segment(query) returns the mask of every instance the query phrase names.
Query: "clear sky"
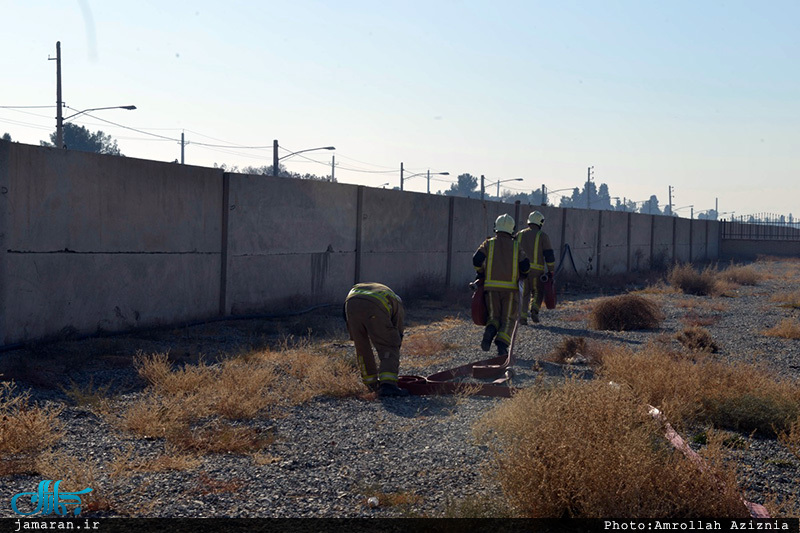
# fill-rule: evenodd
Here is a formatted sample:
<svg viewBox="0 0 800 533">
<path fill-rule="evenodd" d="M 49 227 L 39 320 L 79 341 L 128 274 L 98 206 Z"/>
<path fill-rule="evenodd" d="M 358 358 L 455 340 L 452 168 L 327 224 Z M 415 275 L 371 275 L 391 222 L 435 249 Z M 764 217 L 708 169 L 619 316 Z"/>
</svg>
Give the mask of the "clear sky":
<svg viewBox="0 0 800 533">
<path fill-rule="evenodd" d="M 501 184 L 529 192 L 544 184 L 551 190 L 582 186 L 591 165 L 597 183 L 608 183 L 611 195 L 641 202 L 656 194 L 662 207 L 668 200 L 668 185 L 674 187 L 674 208 L 693 205 L 695 214 L 719 203 L 719 211 L 741 215 L 760 212 L 800 215 L 800 3 L 796 0 L 737 1 L 561 0 L 557 1 L 351 0 L 222 1 L 0 0 L 0 70 L 0 106 L 49 106 L 53 108 L 0 109 L 0 134 L 8 132 L 15 141 L 37 145 L 55 130 L 56 72 L 56 40 L 61 42 L 63 97 L 66 115 L 89 108 L 134 104 L 138 110 L 105 110 L 74 118 L 75 123 L 112 135 L 125 156 L 166 161 L 180 159 L 180 135 L 184 132 L 186 164 L 271 165 L 273 139 L 280 141 L 280 154 L 333 144 L 337 150 L 299 154 L 282 161 L 290 171 L 327 175 L 334 155 L 338 182 L 398 186 L 401 160 L 408 174 L 450 172 L 431 182 L 432 192 L 446 188 L 460 173 L 485 174 L 487 182 L 523 177 L 524 181 Z M 408 190 L 425 191 L 426 181 L 422 175 L 405 183 Z"/>
</svg>

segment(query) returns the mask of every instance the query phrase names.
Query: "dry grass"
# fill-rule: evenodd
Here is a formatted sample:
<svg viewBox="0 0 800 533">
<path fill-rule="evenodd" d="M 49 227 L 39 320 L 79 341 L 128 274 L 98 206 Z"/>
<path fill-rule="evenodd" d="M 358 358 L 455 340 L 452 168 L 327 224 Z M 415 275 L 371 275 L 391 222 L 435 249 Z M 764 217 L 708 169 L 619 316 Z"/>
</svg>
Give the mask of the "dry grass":
<svg viewBox="0 0 800 533">
<path fill-rule="evenodd" d="M 660 424 L 650 416 L 641 400 L 626 387 L 612 386 L 599 381 L 585 382 L 572 381 L 561 387 L 549 389 L 525 389 L 493 410 L 476 429 L 479 441 L 490 446 L 494 466 L 492 473 L 500 483 L 511 504 L 525 518 L 597 518 L 613 516 L 619 518 L 697 518 L 713 516 L 748 517 L 748 512 L 742 503 L 732 467 L 722 465 L 720 448 L 707 447 L 705 456 L 709 466 L 704 472 L 668 444 Z"/>
<path fill-rule="evenodd" d="M 420 357 L 426 358 L 440 355 L 445 352 L 458 348 L 458 346 L 447 342 L 442 339 L 440 334 L 433 332 L 422 332 L 409 335 L 403 340 L 402 349 L 404 355 Z"/>
<path fill-rule="evenodd" d="M 130 446 L 124 451 L 117 454 L 105 467 L 110 477 L 128 477 L 137 472 L 186 471 L 196 469 L 202 464 L 202 460 L 197 456 L 183 453 L 173 446 L 167 445 L 167 451 L 155 457 L 146 459 L 133 457 L 134 450 Z"/>
<path fill-rule="evenodd" d="M 789 424 L 788 428 L 778 433 L 778 439 L 796 458 L 800 459 L 800 416 Z"/>
<path fill-rule="evenodd" d="M 590 340 L 583 337 L 564 337 L 556 347 L 555 350 L 548 355 L 545 360 L 561 364 L 583 364 L 596 365 L 602 362 L 603 355 L 608 348 L 605 344 Z"/>
<path fill-rule="evenodd" d="M 216 364 L 200 363 L 173 367 L 167 354 L 139 355 L 135 363 L 140 375 L 147 381 L 148 387 L 133 403 L 120 410 L 109 401 L 99 410 L 116 426 L 144 437 L 164 438 L 179 451 L 197 453 L 244 453 L 255 452 L 272 442 L 272 437 L 260 434 L 256 429 L 232 424 L 226 421 L 248 420 L 265 415 L 279 415 L 282 409 L 303 403 L 322 395 L 342 397 L 363 393 L 363 388 L 352 362 L 345 359 L 342 354 L 326 351 L 324 347 L 300 343 L 291 347 L 286 344 L 280 349 L 249 352 Z"/>
<path fill-rule="evenodd" d="M 91 376 L 89 382 L 84 385 L 77 384 L 74 380 L 70 380 L 70 387 L 61 387 L 62 392 L 76 405 L 81 406 L 87 406 L 91 407 L 100 405 L 108 396 L 113 383 L 112 382 L 99 386 L 94 386 L 94 378 Z"/>
<path fill-rule="evenodd" d="M 684 346 L 691 351 L 696 352 L 703 352 L 714 353 L 718 351 L 718 346 L 714 341 L 710 333 L 707 329 L 695 325 L 686 328 L 676 336 L 677 340 Z"/>
<path fill-rule="evenodd" d="M 780 323 L 773 327 L 762 331 L 761 333 L 766 336 L 770 336 L 788 339 L 800 339 L 800 322 L 796 319 L 785 318 Z"/>
<path fill-rule="evenodd" d="M 693 266 L 689 264 L 676 265 L 668 272 L 667 279 L 670 285 L 686 294 L 699 295 L 701 296 L 719 294 L 720 290 L 717 281 L 717 272 L 710 267 L 706 267 L 703 271 L 696 271 Z"/>
<path fill-rule="evenodd" d="M 63 409 L 59 407 L 38 407 L 31 404 L 29 392 L 19 392 L 14 382 L 0 382 L 0 476 L 35 471 L 35 463 L 38 456 L 61 439 L 64 433 L 63 424 L 57 419 Z"/>
<path fill-rule="evenodd" d="M 729 310 L 729 305 L 723 302 L 698 298 L 689 298 L 677 302 L 676 306 L 683 308 L 697 311 L 720 312 L 724 312 Z"/>
<path fill-rule="evenodd" d="M 675 294 L 681 292 L 676 288 L 667 284 L 663 281 L 658 281 L 654 283 L 649 285 L 643 289 L 632 291 L 631 294 L 635 294 L 639 295 L 643 294 L 656 295 L 668 295 Z"/>
<path fill-rule="evenodd" d="M 719 427 L 746 433 L 756 432 L 760 436 L 773 436 L 782 431 L 800 414 L 800 390 L 795 383 L 781 378 L 761 367 L 746 363 L 727 364 L 714 360 L 710 355 L 697 352 L 687 356 L 672 352 L 661 346 L 651 344 L 637 354 L 621 347 L 605 354 L 600 372 L 604 379 L 625 384 L 643 401 L 659 408 L 672 423 L 679 426 L 689 422 L 709 423 Z"/>
<path fill-rule="evenodd" d="M 717 279 L 729 282 L 738 285 L 755 286 L 764 278 L 763 274 L 759 272 L 751 265 L 744 266 L 731 264 L 732 265 L 717 273 Z"/>
<path fill-rule="evenodd" d="M 638 295 L 627 294 L 604 299 L 595 305 L 590 316 L 590 325 L 593 329 L 621 331 L 656 328 L 664 319 L 664 314 L 655 303 Z"/>
<path fill-rule="evenodd" d="M 709 326 L 718 322 L 722 318 L 718 315 L 708 316 L 700 315 L 693 311 L 690 311 L 683 316 L 680 320 L 685 326 L 690 328 L 695 327 Z"/>
<path fill-rule="evenodd" d="M 774 294 L 770 299 L 770 301 L 779 303 L 783 307 L 793 308 L 800 309 L 800 290 L 796 290 L 791 292 L 778 292 Z"/>
<path fill-rule="evenodd" d="M 105 511 L 113 508 L 112 499 L 103 485 L 99 481 L 99 468 L 90 460 L 86 460 L 59 452 L 48 451 L 38 457 L 36 463 L 36 470 L 44 479 L 61 480 L 60 490 L 64 492 L 80 491 L 88 487 L 93 488 L 91 492 L 81 495 L 81 513 L 92 511 Z"/>
</svg>

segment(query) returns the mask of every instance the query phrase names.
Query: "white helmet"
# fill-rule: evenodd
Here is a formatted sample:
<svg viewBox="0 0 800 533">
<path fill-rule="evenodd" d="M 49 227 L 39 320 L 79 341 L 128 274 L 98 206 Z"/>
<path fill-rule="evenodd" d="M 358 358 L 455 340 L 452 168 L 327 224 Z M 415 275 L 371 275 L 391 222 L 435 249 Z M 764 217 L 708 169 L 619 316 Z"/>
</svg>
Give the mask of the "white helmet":
<svg viewBox="0 0 800 533">
<path fill-rule="evenodd" d="M 545 220 L 544 216 L 541 212 L 537 211 L 532 211 L 528 217 L 528 224 L 534 224 L 540 226 L 542 226 Z"/>
<path fill-rule="evenodd" d="M 512 235 L 515 227 L 515 221 L 509 214 L 503 214 L 496 218 L 495 225 L 495 232 L 505 232 Z"/>
</svg>

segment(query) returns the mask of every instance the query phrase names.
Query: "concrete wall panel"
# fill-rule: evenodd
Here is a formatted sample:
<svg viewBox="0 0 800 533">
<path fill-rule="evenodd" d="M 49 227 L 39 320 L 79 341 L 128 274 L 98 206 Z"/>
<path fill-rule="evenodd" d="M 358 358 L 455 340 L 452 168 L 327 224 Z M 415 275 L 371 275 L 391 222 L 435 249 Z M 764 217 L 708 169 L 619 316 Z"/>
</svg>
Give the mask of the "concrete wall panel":
<svg viewBox="0 0 800 533">
<path fill-rule="evenodd" d="M 719 257 L 721 253 L 720 246 L 721 246 L 720 233 L 720 221 L 707 221 L 709 225 L 708 228 L 708 259 L 714 259 Z"/>
<path fill-rule="evenodd" d="M 706 232 L 707 224 L 705 220 L 691 220 L 692 242 L 691 255 L 692 261 L 703 261 L 706 259 L 707 251 Z"/>
<path fill-rule="evenodd" d="M 220 244 L 220 226 L 221 170 L 49 148 L 35 147 L 14 143 L 13 156 L 10 161 L 9 192 L 14 201 L 10 214 L 8 248 L 21 251 L 49 252 L 64 249 L 81 252 L 218 252 Z"/>
<path fill-rule="evenodd" d="M 623 273 L 627 271 L 628 255 L 628 213 L 623 212 L 603 211 L 600 218 L 600 247 L 597 262 L 600 275 Z"/>
<path fill-rule="evenodd" d="M 7 257 L 9 225 L 9 209 L 10 199 L 9 195 L 10 177 L 11 143 L 0 139 L 0 346 L 10 341 L 7 332 L 7 312 L 6 308 L 8 279 L 7 274 Z"/>
<path fill-rule="evenodd" d="M 630 267 L 631 271 L 647 271 L 650 267 L 651 231 L 651 227 L 653 223 L 653 216 L 649 215 L 635 213 L 631 213 L 631 226 Z"/>
<path fill-rule="evenodd" d="M 317 253 L 242 255 L 229 258 L 227 293 L 227 314 L 238 315 L 265 312 L 279 312 L 318 304 L 342 301 L 353 284 L 356 256 L 352 253 L 330 253 Z"/>
<path fill-rule="evenodd" d="M 690 234 L 691 220 L 684 218 L 674 217 L 676 235 L 675 240 L 675 249 L 674 260 L 681 263 L 690 262 Z"/>
<path fill-rule="evenodd" d="M 294 300 L 298 307 L 312 303 L 327 303 L 339 299 L 354 283 L 358 186 L 307 180 L 300 180 L 256 175 L 230 174 L 228 220 L 226 312 L 236 314 L 250 313 L 288 305 Z"/>
<path fill-rule="evenodd" d="M 102 331 L 122 331 L 135 327 L 169 324 L 217 316 L 219 301 L 219 255 L 169 254 L 87 254 L 13 253 L 8 255 L 7 313 L 13 318 L 6 332 L 5 344 L 50 336 L 60 332 L 91 333 Z"/>
<path fill-rule="evenodd" d="M 0 175 L 5 182 L 4 203 L 4 268 L 0 306 L 3 310 L 2 343 L 19 342 L 55 334 L 64 328 L 81 333 L 183 321 L 216 315 L 219 310 L 222 174 L 219 170 L 154 162 L 128 158 L 3 143 Z"/>
<path fill-rule="evenodd" d="M 597 210 L 568 209 L 566 215 L 564 236 L 566 243 L 570 246 L 576 266 L 581 275 L 596 275 L 596 259 L 599 215 Z"/>
<path fill-rule="evenodd" d="M 657 215 L 652 215 L 653 231 L 652 265 L 659 268 L 665 268 L 672 264 L 673 260 L 673 217 Z"/>
<path fill-rule="evenodd" d="M 772 240 L 734 239 L 726 239 L 721 242 L 719 257 L 720 260 L 754 260 L 759 255 L 769 255 L 781 257 L 800 257 L 800 241 Z"/>
</svg>

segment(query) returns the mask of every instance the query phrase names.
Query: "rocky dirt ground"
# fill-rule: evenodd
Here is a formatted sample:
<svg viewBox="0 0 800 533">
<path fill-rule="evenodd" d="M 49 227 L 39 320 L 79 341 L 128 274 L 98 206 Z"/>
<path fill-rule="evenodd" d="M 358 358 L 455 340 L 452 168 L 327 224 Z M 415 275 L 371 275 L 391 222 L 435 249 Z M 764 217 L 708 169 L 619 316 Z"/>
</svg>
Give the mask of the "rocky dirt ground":
<svg viewBox="0 0 800 533">
<path fill-rule="evenodd" d="M 379 400 L 369 396 L 342 398 L 321 397 L 294 408 L 280 417 L 266 417 L 244 422 L 276 436 L 274 442 L 258 454 L 209 454 L 185 469 L 111 476 L 106 465 L 124 449 L 143 459 L 164 453 L 163 439 L 142 439 L 116 430 L 91 407 L 72 405 L 61 387 L 107 384 L 109 394 L 123 402 L 135 399 L 145 385 L 130 363 L 136 353 L 168 352 L 175 363 L 190 362 L 202 355 L 208 360 L 246 350 L 308 337 L 329 349 L 353 355 L 337 305 L 286 318 L 218 322 L 187 328 L 156 330 L 129 335 L 45 344 L 0 354 L 0 371 L 43 404 L 51 402 L 66 406 L 61 416 L 68 434 L 55 448 L 61 455 L 98 466 L 95 489 L 106 493 L 109 505 L 96 516 L 194 517 L 440 517 L 455 514 L 460 502 L 501 495 L 500 489 L 486 474 L 487 450 L 477 444 L 471 430 L 477 421 L 502 399 L 473 396 L 420 396 Z M 541 325 L 521 327 L 516 344 L 515 387 L 539 387 L 544 380 L 560 379 L 538 364 L 566 337 L 585 337 L 640 347 L 654 338 L 670 344 L 689 312 L 715 318 L 707 327 L 719 347 L 719 358 L 760 361 L 782 376 L 797 379 L 800 375 L 800 341 L 763 336 L 760 332 L 788 317 L 797 319 L 800 310 L 770 301 L 774 293 L 798 290 L 800 262 L 756 262 L 755 267 L 766 276 L 758 285 L 735 287 L 719 298 L 668 293 L 650 294 L 667 316 L 658 330 L 623 332 L 594 331 L 588 328 L 588 313 L 596 299 L 646 285 L 624 280 L 563 285 L 557 309 L 543 311 Z M 435 356 L 422 358 L 404 352 L 400 374 L 424 375 L 488 357 L 479 348 L 482 329 L 469 321 L 467 288 L 442 299 L 422 296 L 408 299 L 409 328 L 405 338 L 431 331 L 444 344 Z M 754 502 L 796 494 L 799 461 L 775 440 L 744 436 L 746 446 L 729 452 L 738 463 L 745 497 Z M 37 474 L 18 474 L 0 479 L 0 517 L 16 517 L 8 502 L 14 494 L 33 491 L 42 477 Z M 379 499 L 376 507 L 369 505 L 370 496 Z"/>
</svg>

